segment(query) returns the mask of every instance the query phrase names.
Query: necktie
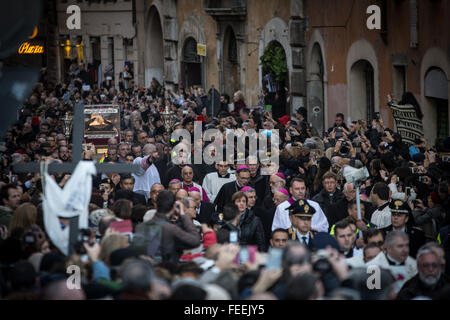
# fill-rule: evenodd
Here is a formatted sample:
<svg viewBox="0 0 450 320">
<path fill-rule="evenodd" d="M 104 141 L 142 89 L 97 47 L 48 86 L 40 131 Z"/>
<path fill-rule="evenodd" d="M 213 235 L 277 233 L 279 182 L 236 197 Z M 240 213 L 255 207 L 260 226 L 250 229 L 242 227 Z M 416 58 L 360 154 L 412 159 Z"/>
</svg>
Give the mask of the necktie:
<svg viewBox="0 0 450 320">
<path fill-rule="evenodd" d="M 306 245 L 307 245 L 306 239 L 308 238 L 306 236 L 302 236 L 303 243 Z"/>
</svg>

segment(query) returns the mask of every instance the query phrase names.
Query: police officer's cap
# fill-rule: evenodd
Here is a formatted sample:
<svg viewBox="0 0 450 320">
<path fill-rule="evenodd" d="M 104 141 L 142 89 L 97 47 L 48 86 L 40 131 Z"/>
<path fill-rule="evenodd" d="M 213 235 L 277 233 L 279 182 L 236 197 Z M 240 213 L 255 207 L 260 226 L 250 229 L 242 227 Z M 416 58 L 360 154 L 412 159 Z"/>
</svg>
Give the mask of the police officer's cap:
<svg viewBox="0 0 450 320">
<path fill-rule="evenodd" d="M 306 199 L 301 199 L 296 201 L 288 208 L 289 214 L 290 215 L 291 215 L 302 218 L 312 218 L 313 214 L 315 213 L 315 209 L 309 205 Z"/>
<path fill-rule="evenodd" d="M 410 210 L 410 209 L 406 202 L 405 202 L 401 200 L 393 200 L 389 205 L 391 212 L 391 213 L 398 214 L 409 214 Z"/>
</svg>

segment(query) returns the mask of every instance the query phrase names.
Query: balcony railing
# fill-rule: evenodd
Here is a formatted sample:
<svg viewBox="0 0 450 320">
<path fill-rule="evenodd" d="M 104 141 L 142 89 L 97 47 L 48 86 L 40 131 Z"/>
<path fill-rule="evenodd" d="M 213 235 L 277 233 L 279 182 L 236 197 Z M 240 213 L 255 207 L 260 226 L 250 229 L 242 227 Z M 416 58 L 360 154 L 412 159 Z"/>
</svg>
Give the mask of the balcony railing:
<svg viewBox="0 0 450 320">
<path fill-rule="evenodd" d="M 246 0 L 205 0 L 204 5 L 205 11 L 209 14 L 213 16 L 246 16 L 246 4 L 247 6 Z"/>
</svg>

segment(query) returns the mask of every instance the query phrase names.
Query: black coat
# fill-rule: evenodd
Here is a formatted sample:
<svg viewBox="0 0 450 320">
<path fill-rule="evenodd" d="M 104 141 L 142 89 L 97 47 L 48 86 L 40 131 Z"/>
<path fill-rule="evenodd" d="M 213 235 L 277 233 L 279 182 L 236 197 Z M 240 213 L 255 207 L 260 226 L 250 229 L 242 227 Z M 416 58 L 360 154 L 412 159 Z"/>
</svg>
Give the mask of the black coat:
<svg viewBox="0 0 450 320">
<path fill-rule="evenodd" d="M 241 246 L 251 245 L 255 245 L 258 247 L 258 251 L 265 251 L 265 242 L 263 226 L 261 221 L 259 217 L 255 216 L 253 212 L 247 209 L 244 215 L 241 219 L 239 223 L 240 234 L 239 235 L 239 242 Z"/>
<path fill-rule="evenodd" d="M 251 209 L 254 213 L 256 217 L 258 217 L 261 221 L 263 227 L 264 233 L 265 243 L 265 247 L 268 248 L 270 244 L 270 240 L 272 232 L 272 225 L 276 208 L 275 206 L 271 208 L 263 207 L 259 206 L 261 207 L 255 207 Z"/>
<path fill-rule="evenodd" d="M 182 182 L 182 178 L 181 174 L 182 168 L 178 165 L 173 165 L 172 167 L 168 168 L 166 178 L 167 188 L 169 182 L 174 179 L 178 179 Z M 199 179 L 199 175 L 197 171 L 196 167 L 191 165 L 194 174 L 193 181 L 198 183 Z"/>
<path fill-rule="evenodd" d="M 200 213 L 198 214 L 197 219 L 200 223 L 210 223 L 212 216 L 214 212 L 214 205 L 211 203 L 203 201 L 201 201 L 200 209 Z"/>
<path fill-rule="evenodd" d="M 407 225 L 406 228 L 406 233 L 408 234 L 409 238 L 409 255 L 414 258 L 416 258 L 416 256 L 417 252 L 422 245 L 425 244 L 426 240 L 425 233 L 420 229 L 416 227 L 412 227 Z M 391 224 L 390 226 L 380 229 L 384 234 L 386 238 L 387 233 L 388 233 L 393 230 L 393 226 Z"/>
<path fill-rule="evenodd" d="M 420 296 L 425 296 L 430 298 L 434 300 L 439 299 L 440 292 L 446 285 L 450 284 L 450 278 L 443 273 L 437 284 L 433 287 L 428 287 L 422 284 L 422 283 L 418 274 L 412 278 L 405 283 L 398 294 L 396 300 L 410 300 L 415 297 Z"/>
<path fill-rule="evenodd" d="M 312 200 L 317 202 L 320 206 L 328 220 L 330 226 L 334 224 L 333 221 L 336 222 L 340 219 L 336 220 L 335 212 L 334 214 L 333 210 L 333 207 L 336 203 L 345 198 L 344 194 L 340 191 L 336 190 L 332 198 L 329 194 L 325 189 L 322 189 L 322 191 L 313 197 Z M 346 216 L 348 215 L 347 213 Z"/>
<path fill-rule="evenodd" d="M 242 189 L 238 187 L 237 182 L 237 181 L 233 181 L 226 183 L 222 186 L 217 195 L 214 201 L 214 205 L 216 206 L 216 211 L 218 212 L 222 212 L 225 205 L 229 203 L 231 203 L 233 194 L 241 190 Z"/>
<path fill-rule="evenodd" d="M 268 176 L 263 176 L 259 174 L 259 170 L 258 169 L 258 174 L 253 178 L 252 176 L 249 184 L 255 189 L 257 197 L 256 204 L 256 206 L 262 205 L 265 197 L 270 191 L 269 188 Z"/>
</svg>

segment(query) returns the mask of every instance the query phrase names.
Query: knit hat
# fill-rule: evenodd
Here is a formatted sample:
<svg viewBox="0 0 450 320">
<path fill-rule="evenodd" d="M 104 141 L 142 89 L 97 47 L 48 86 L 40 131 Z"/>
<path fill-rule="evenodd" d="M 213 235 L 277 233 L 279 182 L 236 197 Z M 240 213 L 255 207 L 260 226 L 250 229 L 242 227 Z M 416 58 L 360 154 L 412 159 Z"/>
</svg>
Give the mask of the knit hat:
<svg viewBox="0 0 450 320">
<path fill-rule="evenodd" d="M 286 180 L 286 178 L 284 174 L 280 172 L 278 172 L 274 174 L 284 180 Z"/>
<path fill-rule="evenodd" d="M 279 188 L 281 189 L 276 190 L 276 192 L 279 192 L 287 196 L 289 196 L 289 192 L 284 188 Z"/>
<path fill-rule="evenodd" d="M 196 187 L 190 187 L 188 190 L 188 192 L 199 192 L 200 194 L 200 190 Z"/>
<path fill-rule="evenodd" d="M 340 247 L 335 238 L 326 232 L 319 232 L 311 239 L 311 243 L 313 248 L 313 251 L 324 249 L 328 246 L 330 246 L 335 249 L 339 251 L 340 251 Z"/>
<path fill-rule="evenodd" d="M 245 170 L 249 170 L 248 166 L 244 165 L 242 165 L 238 167 L 236 171 L 239 173 L 240 171 Z"/>
<path fill-rule="evenodd" d="M 282 116 L 284 117 L 278 118 L 278 120 L 280 123 L 281 124 L 284 126 L 285 125 L 291 120 L 290 116 L 286 115 Z"/>
</svg>

